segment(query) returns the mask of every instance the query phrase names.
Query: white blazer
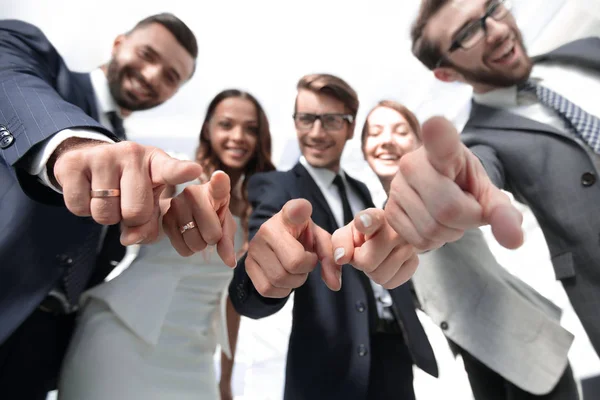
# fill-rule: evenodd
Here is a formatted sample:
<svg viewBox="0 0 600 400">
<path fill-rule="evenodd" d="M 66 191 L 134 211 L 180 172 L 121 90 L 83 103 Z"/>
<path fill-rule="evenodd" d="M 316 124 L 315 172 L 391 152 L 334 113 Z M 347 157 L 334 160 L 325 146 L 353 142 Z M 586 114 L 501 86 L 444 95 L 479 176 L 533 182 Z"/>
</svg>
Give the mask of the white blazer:
<svg viewBox="0 0 600 400">
<path fill-rule="evenodd" d="M 486 243 L 481 231 L 477 229 L 466 232 L 459 241 L 447 244 L 439 249 L 420 255 L 420 265 L 412 280 L 423 310 L 443 329 L 445 335 L 494 371 L 523 390 L 538 395 L 549 393 L 563 374 L 568 364 L 568 352 L 574 336 L 560 325 L 561 310 L 543 296 L 499 265 Z"/>
</svg>

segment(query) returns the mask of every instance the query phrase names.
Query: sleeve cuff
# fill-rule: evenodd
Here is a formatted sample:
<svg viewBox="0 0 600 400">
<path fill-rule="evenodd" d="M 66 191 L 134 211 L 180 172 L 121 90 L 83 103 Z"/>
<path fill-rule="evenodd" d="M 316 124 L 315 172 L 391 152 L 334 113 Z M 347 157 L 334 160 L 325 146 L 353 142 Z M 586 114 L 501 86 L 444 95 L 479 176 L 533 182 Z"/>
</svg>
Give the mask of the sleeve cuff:
<svg viewBox="0 0 600 400">
<path fill-rule="evenodd" d="M 62 194 L 61 189 L 53 185 L 49 179 L 46 165 L 51 155 L 61 143 L 70 138 L 77 138 L 88 139 L 107 142 L 108 143 L 116 143 L 105 135 L 90 130 L 82 129 L 66 129 L 59 132 L 53 136 L 40 143 L 40 147 L 36 152 L 32 159 L 30 164 L 26 166 L 28 173 L 37 177 L 41 182 L 55 191 Z"/>
</svg>

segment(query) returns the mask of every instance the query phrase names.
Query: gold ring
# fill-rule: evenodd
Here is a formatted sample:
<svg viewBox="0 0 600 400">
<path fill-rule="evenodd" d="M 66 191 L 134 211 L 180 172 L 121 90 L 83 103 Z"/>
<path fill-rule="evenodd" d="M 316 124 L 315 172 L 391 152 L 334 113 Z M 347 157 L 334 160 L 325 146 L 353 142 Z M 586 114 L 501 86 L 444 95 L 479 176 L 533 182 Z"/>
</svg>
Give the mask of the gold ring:
<svg viewBox="0 0 600 400">
<path fill-rule="evenodd" d="M 186 232 L 188 230 L 196 228 L 196 225 L 194 221 L 191 221 L 186 224 L 180 227 L 180 233 L 182 234 Z"/>
<path fill-rule="evenodd" d="M 118 189 L 102 189 L 98 190 L 91 190 L 89 195 L 93 198 L 100 198 L 115 197 L 119 197 L 120 195 L 120 190 Z"/>
</svg>

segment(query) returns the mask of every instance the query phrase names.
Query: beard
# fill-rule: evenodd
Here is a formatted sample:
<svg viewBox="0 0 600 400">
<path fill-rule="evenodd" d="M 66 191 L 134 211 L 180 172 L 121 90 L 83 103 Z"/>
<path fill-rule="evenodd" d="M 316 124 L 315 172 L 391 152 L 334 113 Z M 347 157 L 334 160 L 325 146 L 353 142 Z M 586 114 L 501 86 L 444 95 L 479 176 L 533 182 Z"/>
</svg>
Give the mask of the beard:
<svg viewBox="0 0 600 400">
<path fill-rule="evenodd" d="M 502 71 L 495 71 L 485 70 L 481 68 L 475 69 L 468 69 L 457 65 L 448 61 L 451 67 L 461 74 L 467 82 L 472 83 L 495 87 L 510 87 L 524 82 L 529 78 L 533 65 L 532 61 L 528 55 L 521 36 L 517 35 L 516 45 L 520 46 L 521 48 L 526 66 L 523 72 L 519 74 L 511 74 L 510 72 Z"/>
<path fill-rule="evenodd" d="M 117 105 L 122 108 L 131 111 L 140 111 L 150 109 L 157 106 L 162 103 L 158 99 L 156 92 L 137 70 L 128 65 L 122 65 L 113 57 L 108 65 L 107 72 L 107 78 L 110 92 Z M 127 92 L 123 87 L 123 82 L 128 77 L 135 77 L 145 83 L 147 87 L 151 89 L 152 95 L 150 99 L 146 100 L 138 100 L 134 95 Z"/>
</svg>

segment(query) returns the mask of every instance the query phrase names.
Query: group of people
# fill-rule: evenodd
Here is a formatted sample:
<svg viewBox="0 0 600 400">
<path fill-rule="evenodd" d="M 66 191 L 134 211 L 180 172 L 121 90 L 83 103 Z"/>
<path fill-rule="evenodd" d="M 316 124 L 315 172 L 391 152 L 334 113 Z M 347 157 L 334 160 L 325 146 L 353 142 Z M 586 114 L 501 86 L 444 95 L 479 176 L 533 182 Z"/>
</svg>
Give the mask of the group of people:
<svg viewBox="0 0 600 400">
<path fill-rule="evenodd" d="M 207 107 L 194 160 L 173 159 L 162 150 L 127 140 L 122 120 L 135 111 L 152 108 L 170 99 L 195 74 L 198 45 L 194 34 L 177 16 L 167 13 L 150 16 L 114 40 L 111 61 L 87 74 L 72 72 L 39 28 L 22 21 L 0 20 L 0 210 L 5 217 L 0 223 L 0 394 L 5 398 L 41 400 L 57 386 L 59 399 L 233 399 L 231 383 L 240 317 L 262 318 L 278 312 L 294 292 L 293 318 L 286 366 L 285 399 L 414 399 L 413 365 L 437 377 L 436 358 L 414 309 L 421 308 L 443 330 L 453 351 L 462 356 L 475 399 L 581 399 L 567 356 L 574 336 L 559 325 L 561 310 L 497 263 L 478 228 L 488 224 L 499 243 L 510 249 L 522 244 L 521 216 L 501 188 L 532 208 L 547 239 L 557 279 L 561 281 L 597 353 L 600 349 L 600 326 L 595 300 L 600 292 L 600 215 L 593 212 L 600 200 L 600 107 L 585 95 L 600 87 L 600 38 L 579 39 L 538 57 L 529 58 L 508 0 L 423 0 L 411 33 L 414 54 L 440 81 L 470 84 L 474 91 L 472 113 L 462 135 L 443 117 L 420 123 L 412 112 L 396 100 L 383 100 L 370 110 L 360 132 L 363 155 L 389 196 L 383 209 L 376 208 L 367 187 L 340 167 L 342 151 L 356 131 L 359 96 L 349 83 L 332 74 L 308 74 L 298 80 L 293 119 L 302 156 L 290 171 L 277 171 L 271 159 L 271 134 L 266 113 L 253 94 L 235 89 L 222 90 Z M 104 280 L 132 244 L 142 245 L 130 267 L 113 280 Z M 220 378 L 215 377 L 212 357 L 219 344 L 222 352 Z"/>
</svg>

